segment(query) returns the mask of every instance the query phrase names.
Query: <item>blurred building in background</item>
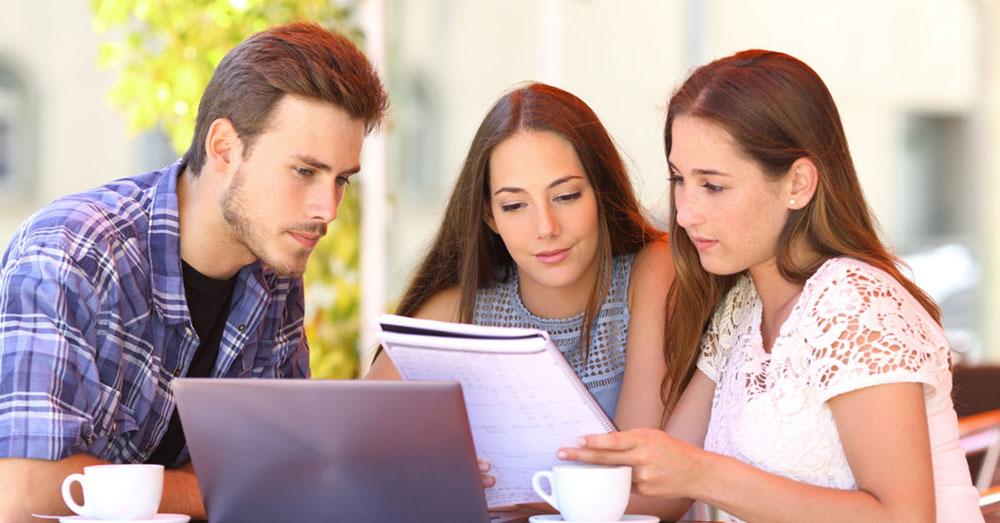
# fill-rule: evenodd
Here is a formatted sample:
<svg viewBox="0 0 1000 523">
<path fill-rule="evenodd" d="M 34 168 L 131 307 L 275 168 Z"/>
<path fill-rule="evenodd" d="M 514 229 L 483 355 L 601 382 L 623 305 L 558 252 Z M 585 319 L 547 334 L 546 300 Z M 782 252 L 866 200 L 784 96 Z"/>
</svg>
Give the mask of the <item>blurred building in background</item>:
<svg viewBox="0 0 1000 523">
<path fill-rule="evenodd" d="M 749 3 L 735 0 L 509 0 L 505 2 L 450 0 L 379 0 L 384 32 L 385 70 L 394 108 L 386 128 L 386 196 L 381 203 L 386 225 L 385 289 L 378 298 L 394 304 L 437 227 L 446 199 L 480 119 L 501 93 L 525 80 L 546 81 L 577 94 L 599 114 L 620 147 L 643 203 L 657 219 L 665 216 L 668 205 L 662 130 L 668 96 L 695 66 L 745 48 L 764 48 L 787 52 L 809 63 L 825 80 L 839 106 L 861 181 L 890 244 L 910 262 L 917 281 L 941 303 L 952 346 L 973 361 L 1000 358 L 1000 88 L 1000 3 L 995 0 L 921 0 L 818 2 L 803 0 L 766 0 Z M 100 37 L 93 32 L 87 2 L 0 0 L 0 159 L 0 243 L 5 244 L 23 218 L 54 197 L 162 165 L 173 158 L 168 145 L 157 133 L 129 137 L 122 119 L 105 100 L 115 72 L 98 70 L 95 64 Z M 380 270 L 369 263 L 362 270 Z"/>
<path fill-rule="evenodd" d="M 395 107 L 389 136 L 390 288 L 399 294 L 441 216 L 443 204 L 481 117 L 501 93 L 523 80 L 543 80 L 576 93 L 596 110 L 624 153 L 640 197 L 655 218 L 665 217 L 668 205 L 662 138 L 666 103 L 673 89 L 698 65 L 749 47 L 785 51 L 809 63 L 825 80 L 839 106 L 860 178 L 887 240 L 911 264 L 916 280 L 940 302 L 953 348 L 973 359 L 1000 359 L 1000 337 L 988 331 L 1000 311 L 986 288 L 1000 290 L 988 267 L 997 266 L 998 218 L 988 212 L 997 206 L 997 160 L 987 156 L 999 146 L 996 108 L 989 116 L 987 93 L 1000 91 L 995 71 L 989 78 L 988 67 L 997 67 L 998 2 L 972 0 L 815 3 L 803 0 L 738 1 L 734 0 L 639 1 L 523 0 L 498 3 L 439 0 L 386 0 L 390 87 Z"/>
</svg>

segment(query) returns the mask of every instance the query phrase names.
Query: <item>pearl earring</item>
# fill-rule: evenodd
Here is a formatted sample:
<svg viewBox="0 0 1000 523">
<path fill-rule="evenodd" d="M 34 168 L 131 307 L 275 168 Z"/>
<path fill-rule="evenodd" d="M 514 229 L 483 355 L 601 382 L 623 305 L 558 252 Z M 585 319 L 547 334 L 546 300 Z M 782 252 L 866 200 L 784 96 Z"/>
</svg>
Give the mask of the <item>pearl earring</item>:
<svg viewBox="0 0 1000 523">
<path fill-rule="evenodd" d="M 793 198 L 789 200 L 789 205 L 793 205 L 793 207 L 796 203 L 796 200 Z"/>
</svg>

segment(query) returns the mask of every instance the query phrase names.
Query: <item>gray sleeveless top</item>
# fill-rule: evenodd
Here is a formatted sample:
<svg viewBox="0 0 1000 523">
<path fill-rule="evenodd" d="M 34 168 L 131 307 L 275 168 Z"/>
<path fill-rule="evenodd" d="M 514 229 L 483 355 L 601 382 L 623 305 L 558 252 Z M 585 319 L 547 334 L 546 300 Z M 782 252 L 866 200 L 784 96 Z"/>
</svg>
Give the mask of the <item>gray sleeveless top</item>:
<svg viewBox="0 0 1000 523">
<path fill-rule="evenodd" d="M 509 280 L 487 289 L 480 289 L 477 293 L 473 323 L 478 325 L 542 329 L 547 331 L 558 348 L 609 417 L 614 419 L 625 368 L 625 355 L 630 315 L 627 300 L 629 280 L 634 254 L 625 254 L 613 258 L 611 279 L 607 296 L 598 313 L 591 331 L 588 356 L 585 363 L 582 352 L 578 348 L 583 313 L 567 318 L 548 319 L 535 316 L 524 306 L 519 293 L 519 280 L 516 272 Z"/>
</svg>

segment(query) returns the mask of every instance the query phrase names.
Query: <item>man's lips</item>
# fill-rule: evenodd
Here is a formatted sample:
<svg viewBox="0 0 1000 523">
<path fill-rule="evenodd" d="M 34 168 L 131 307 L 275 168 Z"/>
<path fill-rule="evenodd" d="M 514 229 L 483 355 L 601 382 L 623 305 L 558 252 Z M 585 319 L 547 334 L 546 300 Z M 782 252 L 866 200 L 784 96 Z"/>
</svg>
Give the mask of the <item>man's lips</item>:
<svg viewBox="0 0 1000 523">
<path fill-rule="evenodd" d="M 294 231 L 290 231 L 289 233 L 292 237 L 306 248 L 311 250 L 322 237 L 322 234 Z"/>
<path fill-rule="evenodd" d="M 560 262 L 568 256 L 570 250 L 569 248 L 551 250 L 538 252 L 533 255 L 542 263 L 553 264 Z"/>
</svg>

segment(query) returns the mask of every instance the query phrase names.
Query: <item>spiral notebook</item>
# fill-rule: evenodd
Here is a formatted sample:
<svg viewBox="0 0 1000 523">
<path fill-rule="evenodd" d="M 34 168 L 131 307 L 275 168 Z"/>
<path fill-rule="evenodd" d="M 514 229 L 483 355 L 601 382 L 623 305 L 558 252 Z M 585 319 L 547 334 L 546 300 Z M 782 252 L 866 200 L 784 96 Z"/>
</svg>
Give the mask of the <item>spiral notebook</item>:
<svg viewBox="0 0 1000 523">
<path fill-rule="evenodd" d="M 532 490 L 531 477 L 535 472 L 559 464 L 556 453 L 560 447 L 575 446 L 580 435 L 615 431 L 614 425 L 544 331 L 529 329 L 488 327 L 423 320 L 384 314 L 379 321 L 379 339 L 404 380 L 456 381 L 461 384 L 477 456 L 490 460 L 497 485 L 485 491 L 489 507 L 542 500 Z"/>
</svg>

